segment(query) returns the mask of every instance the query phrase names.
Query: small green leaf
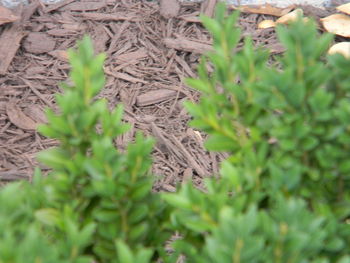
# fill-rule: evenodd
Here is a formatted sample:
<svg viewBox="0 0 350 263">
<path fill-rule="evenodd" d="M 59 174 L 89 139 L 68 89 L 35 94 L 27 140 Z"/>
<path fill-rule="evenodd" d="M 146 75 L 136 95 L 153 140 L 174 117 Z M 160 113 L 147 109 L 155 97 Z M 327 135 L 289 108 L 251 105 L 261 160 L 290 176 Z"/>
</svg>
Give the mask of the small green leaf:
<svg viewBox="0 0 350 263">
<path fill-rule="evenodd" d="M 185 197 L 178 194 L 162 194 L 162 197 L 167 203 L 176 208 L 183 209 L 191 209 L 191 202 Z"/>
<path fill-rule="evenodd" d="M 304 138 L 301 143 L 301 145 L 303 149 L 303 150 L 308 151 L 312 150 L 313 149 L 319 144 L 319 140 L 315 137 L 309 137 L 311 136 Z"/>
<path fill-rule="evenodd" d="M 203 80 L 197 79 L 193 79 L 189 78 L 187 79 L 186 80 L 186 84 L 191 87 L 198 90 L 203 92 L 210 93 L 212 92 L 212 88 L 210 83 Z"/>
<path fill-rule="evenodd" d="M 237 148 L 237 144 L 231 139 L 223 135 L 219 134 L 220 135 L 211 135 L 205 142 L 205 144 L 204 144 L 207 149 L 211 151 L 233 151 Z"/>
<path fill-rule="evenodd" d="M 143 220 L 147 215 L 149 211 L 149 207 L 145 204 L 139 204 L 138 206 L 133 209 L 130 213 L 129 219 L 130 217 L 130 222 L 131 224 L 135 224 Z"/>
<path fill-rule="evenodd" d="M 206 16 L 202 15 L 200 17 L 201 21 L 206 28 L 213 36 L 216 41 L 217 41 L 221 40 L 222 34 L 222 30 L 220 25 L 219 22 Z"/>
<path fill-rule="evenodd" d="M 152 250 L 153 249 L 146 248 L 148 249 L 143 248 L 139 250 L 135 258 L 135 263 L 147 263 L 151 262 L 152 257 L 154 253 Z"/>
<path fill-rule="evenodd" d="M 141 224 L 132 226 L 132 227 L 128 235 L 131 241 L 135 241 L 136 242 L 142 240 L 143 240 L 146 235 L 148 230 L 149 230 L 149 227 L 147 223 L 143 223 Z"/>
<path fill-rule="evenodd" d="M 44 208 L 35 212 L 35 217 L 41 222 L 47 225 L 52 226 L 57 226 L 57 223 L 58 225 L 60 219 L 59 212 L 58 210 L 51 208 Z"/>
<path fill-rule="evenodd" d="M 150 192 L 152 188 L 152 183 L 150 182 L 142 182 L 134 189 L 133 190 L 130 197 L 131 197 L 132 200 L 137 201 L 138 201 L 146 197 Z"/>
<path fill-rule="evenodd" d="M 94 219 L 95 217 L 98 221 L 106 223 L 113 221 L 119 218 L 120 217 L 120 213 L 116 210 L 99 209 L 95 211 L 94 212 Z"/>
<path fill-rule="evenodd" d="M 68 154 L 63 149 L 59 148 L 53 148 L 40 152 L 38 155 L 38 160 L 44 164 L 55 169 L 61 169 L 61 168 L 66 166 L 68 161 Z"/>
<path fill-rule="evenodd" d="M 349 255 L 345 255 L 347 256 L 344 256 L 340 259 L 336 262 L 338 263 L 350 263 L 350 256 Z"/>
<path fill-rule="evenodd" d="M 117 240 L 116 243 L 117 254 L 118 258 L 118 262 L 123 263 L 135 263 L 133 254 L 131 250 L 124 241 L 120 240 Z"/>
</svg>

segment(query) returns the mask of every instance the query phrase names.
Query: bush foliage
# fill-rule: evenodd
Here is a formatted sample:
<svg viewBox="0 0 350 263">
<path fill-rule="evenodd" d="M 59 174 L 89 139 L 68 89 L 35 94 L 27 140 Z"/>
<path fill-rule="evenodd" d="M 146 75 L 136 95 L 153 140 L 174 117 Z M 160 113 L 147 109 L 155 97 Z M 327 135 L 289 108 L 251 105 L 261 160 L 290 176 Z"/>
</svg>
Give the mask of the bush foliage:
<svg viewBox="0 0 350 263">
<path fill-rule="evenodd" d="M 213 37 L 214 50 L 203 57 L 198 69 L 199 79 L 188 79 L 188 85 L 200 91 L 202 95 L 199 103 L 187 103 L 186 107 L 193 118 L 191 125 L 209 135 L 206 145 L 208 150 L 229 152 L 230 156 L 221 165 L 220 180 L 206 179 L 206 193 L 189 184 L 180 186 L 177 193 L 155 194 L 151 192 L 153 180 L 149 172 L 151 163 L 150 155 L 154 141 L 139 134 L 124 152 L 116 148 L 114 140 L 128 130 L 128 125 L 122 121 L 122 106 L 110 111 L 105 100 L 96 98 L 105 81 L 103 71 L 104 55 L 94 56 L 91 41 L 86 37 L 80 42 L 76 51 L 70 51 L 71 77 L 74 86 L 62 85 L 65 94 L 56 96 L 59 112 L 47 111 L 49 123 L 38 129 L 43 135 L 59 140 L 60 146 L 40 153 L 39 160 L 53 170 L 45 178 L 38 168 L 32 183 L 20 182 L 9 184 L 0 190 L 0 263 L 49 262 L 71 262 L 82 263 L 101 262 L 139 263 L 156 262 L 159 258 L 166 262 L 174 262 L 183 254 L 187 262 L 248 263 L 258 262 L 321 263 L 350 263 L 350 217 L 350 162 L 349 157 L 350 129 L 350 61 L 339 55 L 327 56 L 326 51 L 333 37 L 327 34 L 319 35 L 313 22 L 298 21 L 287 27 L 279 26 L 277 31 L 280 40 L 287 50 L 281 57 L 271 58 L 267 50 L 254 48 L 251 38 L 246 38 L 242 49 L 238 50 L 237 45 L 241 38 L 239 29 L 235 26 L 238 14 L 227 15 L 224 5 L 218 5 L 215 20 L 202 16 L 202 22 Z M 165 242 L 176 232 L 181 233 L 181 238 L 173 242 L 174 253 L 165 252 Z"/>
</svg>

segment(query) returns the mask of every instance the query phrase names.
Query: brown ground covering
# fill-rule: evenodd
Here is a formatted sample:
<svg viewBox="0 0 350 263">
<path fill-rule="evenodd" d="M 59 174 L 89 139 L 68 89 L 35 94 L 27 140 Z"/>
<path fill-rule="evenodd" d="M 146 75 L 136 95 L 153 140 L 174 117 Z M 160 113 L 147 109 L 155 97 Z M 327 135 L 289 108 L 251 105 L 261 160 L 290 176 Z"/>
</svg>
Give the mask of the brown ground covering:
<svg viewBox="0 0 350 263">
<path fill-rule="evenodd" d="M 107 98 L 112 109 L 117 103 L 123 103 L 125 107 L 125 120 L 132 124 L 132 130 L 116 141 L 117 146 L 122 148 L 133 139 L 135 131 L 140 130 L 156 139 L 157 143 L 153 153 L 154 162 L 153 173 L 159 177 L 155 186 L 156 190 L 174 191 L 174 185 L 184 179 L 193 180 L 199 187 L 203 178 L 217 173 L 219 163 L 226 155 L 206 152 L 203 146 L 205 136 L 187 125 L 190 119 L 182 105 L 183 100 L 197 101 L 199 93 L 183 84 L 186 77 L 196 77 L 196 67 L 201 54 L 211 48 L 211 40 L 208 34 L 198 22 L 198 14 L 202 12 L 212 16 L 214 0 L 202 4 L 188 3 L 177 6 L 160 5 L 156 2 L 137 0 L 75 1 L 67 0 L 58 4 L 45 6 L 35 1 L 27 7 L 16 11 L 21 17 L 20 21 L 10 24 L 0 26 L 0 183 L 20 179 L 30 179 L 37 164 L 35 157 L 39 151 L 56 145 L 55 140 L 44 138 L 35 131 L 36 124 L 45 122 L 44 108 L 48 107 L 55 108 L 54 95 L 60 91 L 59 83 L 67 79 L 69 68 L 67 61 L 66 50 L 75 46 L 76 42 L 85 34 L 92 36 L 96 52 L 105 52 L 107 56 L 105 67 L 107 83 L 100 96 Z M 244 36 L 251 35 L 255 43 L 268 47 L 275 53 L 284 51 L 277 42 L 274 29 L 256 30 L 257 23 L 268 16 L 253 14 L 242 14 L 239 21 Z M 315 14 L 317 10 L 312 9 L 311 13 Z"/>
</svg>

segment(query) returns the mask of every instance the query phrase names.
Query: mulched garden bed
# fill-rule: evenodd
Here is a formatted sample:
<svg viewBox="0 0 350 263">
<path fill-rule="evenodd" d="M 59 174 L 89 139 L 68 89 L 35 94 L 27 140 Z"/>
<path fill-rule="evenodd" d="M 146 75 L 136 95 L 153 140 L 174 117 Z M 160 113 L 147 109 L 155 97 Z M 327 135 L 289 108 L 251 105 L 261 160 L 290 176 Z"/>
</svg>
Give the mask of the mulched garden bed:
<svg viewBox="0 0 350 263">
<path fill-rule="evenodd" d="M 69 69 L 66 50 L 75 46 L 76 42 L 86 33 L 92 37 L 96 53 L 105 52 L 107 56 L 105 67 L 107 80 L 106 85 L 100 96 L 107 98 L 111 109 L 121 102 L 125 107 L 124 120 L 132 124 L 132 129 L 114 143 L 122 149 L 132 140 L 137 129 L 155 138 L 157 142 L 153 154 L 153 172 L 157 177 L 155 190 L 174 191 L 176 183 L 186 180 L 192 180 L 200 187 L 203 178 L 217 173 L 219 164 L 226 156 L 221 153 L 208 153 L 203 146 L 205 135 L 188 126 L 190 118 L 182 104 L 184 100 L 196 101 L 199 97 L 199 93 L 185 85 L 184 80 L 188 77 L 196 77 L 196 67 L 201 54 L 211 49 L 211 39 L 197 19 L 200 12 L 212 17 L 214 0 L 201 3 L 181 3 L 181 5 L 167 5 L 152 1 L 133 0 L 81 1 L 66 0 L 57 4 L 46 6 L 34 0 L 28 7 L 16 9 L 16 14 L 21 17 L 20 21 L 0 26 L 0 183 L 21 179 L 31 179 L 34 169 L 38 164 L 34 157 L 39 151 L 57 145 L 56 141 L 43 137 L 35 131 L 37 125 L 45 122 L 44 108 L 49 107 L 55 109 L 54 94 L 61 92 L 59 83 L 67 80 Z M 267 47 L 274 53 L 279 53 L 284 51 L 277 40 L 274 29 L 256 30 L 257 23 L 270 17 L 265 15 L 251 14 L 241 14 L 239 21 L 244 36 L 251 35 L 255 44 Z M 305 6 L 305 10 L 316 16 L 327 16 L 327 12 Z"/>
</svg>

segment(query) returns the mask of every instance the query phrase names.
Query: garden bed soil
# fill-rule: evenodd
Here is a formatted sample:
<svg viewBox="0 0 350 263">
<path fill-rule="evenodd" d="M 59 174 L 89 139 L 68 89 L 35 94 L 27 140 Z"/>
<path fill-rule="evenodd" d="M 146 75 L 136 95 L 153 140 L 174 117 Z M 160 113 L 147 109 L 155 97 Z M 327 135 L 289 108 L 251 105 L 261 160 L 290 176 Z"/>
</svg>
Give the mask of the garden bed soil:
<svg viewBox="0 0 350 263">
<path fill-rule="evenodd" d="M 185 180 L 191 180 L 200 188 L 203 178 L 217 174 L 220 161 L 227 157 L 222 153 L 208 153 L 203 146 L 205 135 L 189 126 L 190 117 L 182 105 L 184 100 L 197 101 L 201 94 L 185 85 L 185 78 L 196 77 L 196 68 L 201 54 L 211 49 L 211 38 L 199 22 L 197 15 L 201 12 L 212 17 L 215 1 L 210 0 L 203 3 L 183 3 L 178 5 L 173 1 L 152 2 L 137 0 L 76 1 L 66 0 L 60 3 L 46 6 L 37 1 L 24 8 L 18 8 L 14 11 L 21 17 L 20 21 L 0 26 L 0 183 L 22 179 L 31 180 L 35 166 L 39 165 L 35 157 L 38 152 L 58 144 L 55 140 L 43 137 L 35 129 L 38 124 L 46 122 L 44 111 L 48 106 L 56 111 L 55 94 L 62 92 L 59 83 L 67 80 L 70 67 L 67 60 L 67 49 L 74 47 L 77 41 L 86 33 L 92 37 L 96 53 L 105 52 L 107 56 L 105 65 L 106 85 L 100 95 L 108 100 L 111 109 L 120 103 L 124 103 L 125 111 L 124 120 L 132 125 L 132 129 L 114 142 L 122 151 L 133 139 L 136 131 L 140 130 L 144 133 L 157 139 L 153 154 L 154 162 L 152 172 L 157 178 L 154 188 L 158 191 L 174 191 L 176 184 Z M 267 47 L 274 54 L 284 52 L 277 40 L 274 29 L 257 30 L 257 24 L 261 21 L 272 17 L 255 14 L 241 14 L 239 21 L 244 36 L 251 36 L 255 44 Z M 304 6 L 305 11 L 315 16 L 326 16 L 328 12 Z M 44 171 L 48 170 L 41 166 Z"/>
</svg>

